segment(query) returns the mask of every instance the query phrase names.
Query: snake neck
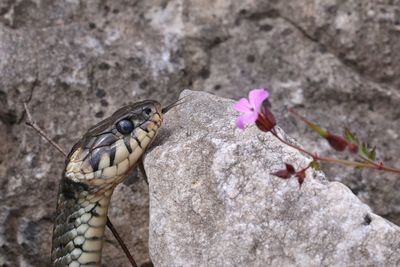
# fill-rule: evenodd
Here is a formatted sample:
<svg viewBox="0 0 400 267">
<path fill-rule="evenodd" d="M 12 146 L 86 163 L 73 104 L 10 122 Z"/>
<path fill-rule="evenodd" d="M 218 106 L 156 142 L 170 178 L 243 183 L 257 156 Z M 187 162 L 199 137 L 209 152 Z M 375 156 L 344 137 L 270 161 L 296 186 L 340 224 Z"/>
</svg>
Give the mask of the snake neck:
<svg viewBox="0 0 400 267">
<path fill-rule="evenodd" d="M 53 232 L 52 247 L 52 266 L 100 266 L 105 226 L 107 221 L 107 214 L 111 196 L 115 188 L 115 184 L 105 184 L 101 186 L 91 186 L 86 184 L 74 182 L 63 176 L 59 190 L 59 195 Z"/>
</svg>

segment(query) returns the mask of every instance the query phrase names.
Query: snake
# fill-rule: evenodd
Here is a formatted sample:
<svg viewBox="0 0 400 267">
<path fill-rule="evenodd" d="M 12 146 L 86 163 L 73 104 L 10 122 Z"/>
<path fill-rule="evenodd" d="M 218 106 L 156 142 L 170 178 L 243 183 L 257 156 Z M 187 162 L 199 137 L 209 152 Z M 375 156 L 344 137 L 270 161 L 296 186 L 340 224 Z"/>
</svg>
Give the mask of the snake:
<svg viewBox="0 0 400 267">
<path fill-rule="evenodd" d="M 111 197 L 116 186 L 125 180 L 131 170 L 135 168 L 140 164 L 143 154 L 154 140 L 163 121 L 163 116 L 173 105 L 162 108 L 159 102 L 152 100 L 146 100 L 125 106 L 119 109 L 112 115 L 90 128 L 74 146 L 67 157 L 59 188 L 56 212 L 53 229 L 51 257 L 51 264 L 56 267 L 67 266 L 72 267 L 95 266 L 101 266 L 103 240 L 107 218 L 107 214 Z"/>
</svg>

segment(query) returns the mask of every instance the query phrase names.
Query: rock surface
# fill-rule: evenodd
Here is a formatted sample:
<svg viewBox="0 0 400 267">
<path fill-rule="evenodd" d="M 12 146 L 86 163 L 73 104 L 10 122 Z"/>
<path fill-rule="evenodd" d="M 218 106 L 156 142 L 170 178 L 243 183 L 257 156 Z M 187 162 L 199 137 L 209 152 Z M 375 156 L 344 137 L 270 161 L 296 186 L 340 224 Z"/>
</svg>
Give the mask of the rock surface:
<svg viewBox="0 0 400 267">
<path fill-rule="evenodd" d="M 113 0 L 69 1 L 3 0 L 0 4 L 0 199 L 0 266 L 46 266 L 49 260 L 52 217 L 55 208 L 56 190 L 64 164 L 64 158 L 26 126 L 22 103 L 27 102 L 37 122 L 66 150 L 92 125 L 111 114 L 122 105 L 147 98 L 153 98 L 166 104 L 177 98 L 182 88 L 211 92 L 229 98 L 237 99 L 247 94 L 248 90 L 255 87 L 269 87 L 274 111 L 282 128 L 306 146 L 322 154 L 330 153 L 325 143 L 308 133 L 302 125 L 288 118 L 285 111 L 287 106 L 295 106 L 299 112 L 333 130 L 340 132 L 340 126 L 347 125 L 359 133 L 363 139 L 378 147 L 378 157 L 390 165 L 400 166 L 399 148 L 400 84 L 400 0 L 356 0 L 352 1 L 330 0 L 323 1 L 275 0 L 268 1 L 256 0 L 231 1 L 221 0 L 153 0 L 139 1 Z M 143 182 L 134 176 L 117 189 L 110 211 L 111 218 L 140 264 L 148 264 L 148 189 Z M 344 183 L 377 213 L 400 224 L 400 179 L 395 175 L 324 166 L 329 177 Z M 108 232 L 103 261 L 106 266 L 126 266 L 128 262 L 111 235 Z"/>
<path fill-rule="evenodd" d="M 283 162 L 288 162 L 298 168 L 306 165 L 309 160 L 294 150 L 284 145 L 270 134 L 262 133 L 255 127 L 242 131 L 234 127 L 235 112 L 231 109 L 232 101 L 205 93 L 185 91 L 182 96 L 188 96 L 188 103 L 179 106 L 167 115 L 165 127 L 160 133 L 160 143 L 147 156 L 145 161 L 150 187 L 150 254 L 155 266 L 398 266 L 400 262 L 400 228 L 371 212 L 370 208 L 364 204 L 344 185 L 338 182 L 328 182 L 324 174 L 308 171 L 305 182 L 300 191 L 296 179 L 284 180 L 268 174 L 282 168 Z"/>
</svg>

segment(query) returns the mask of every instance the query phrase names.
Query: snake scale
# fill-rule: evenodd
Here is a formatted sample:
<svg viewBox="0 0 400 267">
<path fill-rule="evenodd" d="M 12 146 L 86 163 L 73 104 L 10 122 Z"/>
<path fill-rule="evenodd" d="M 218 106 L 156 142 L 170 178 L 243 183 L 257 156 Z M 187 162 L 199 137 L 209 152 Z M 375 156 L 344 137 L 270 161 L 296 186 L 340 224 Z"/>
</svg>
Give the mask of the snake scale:
<svg viewBox="0 0 400 267">
<path fill-rule="evenodd" d="M 53 266 L 101 266 L 101 259 L 104 233 L 107 220 L 107 213 L 111 197 L 115 187 L 125 179 L 130 171 L 135 168 L 144 153 L 156 136 L 163 119 L 163 115 L 171 106 L 162 109 L 158 102 L 151 100 L 147 100 L 126 106 L 118 110 L 111 116 L 89 129 L 87 133 L 75 144 L 67 158 L 59 189 L 56 216 L 53 231 L 51 260 Z"/>
</svg>

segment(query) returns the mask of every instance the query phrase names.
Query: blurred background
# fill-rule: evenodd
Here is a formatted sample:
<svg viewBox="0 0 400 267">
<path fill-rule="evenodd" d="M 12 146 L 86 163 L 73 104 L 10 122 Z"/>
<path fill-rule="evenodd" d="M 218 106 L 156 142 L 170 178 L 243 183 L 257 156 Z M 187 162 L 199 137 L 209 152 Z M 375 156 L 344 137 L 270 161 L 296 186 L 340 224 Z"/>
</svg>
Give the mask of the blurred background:
<svg viewBox="0 0 400 267">
<path fill-rule="evenodd" d="M 400 0 L 323 0 L 254 0 L 232 1 L 222 0 L 172 1 L 156 0 L 64 0 L 0 0 L 0 266 L 48 266 L 51 246 L 52 216 L 55 210 L 58 185 L 64 165 L 64 157 L 25 125 L 23 102 L 27 103 L 36 122 L 67 151 L 89 127 L 106 117 L 125 104 L 151 98 L 166 104 L 177 99 L 183 89 L 199 90 L 234 99 L 245 97 L 251 88 L 265 87 L 272 93 L 269 99 L 280 126 L 305 147 L 324 155 L 331 155 L 329 146 L 288 115 L 286 108 L 292 105 L 303 115 L 339 134 L 346 125 L 370 144 L 377 146 L 378 158 L 390 165 L 400 167 L 400 52 Z M 148 255 L 148 190 L 144 182 L 134 174 L 115 191 L 109 215 L 140 266 L 150 266 Z M 330 179 L 343 182 L 376 213 L 400 225 L 400 176 L 365 170 L 355 170 L 338 166 L 322 166 Z M 104 266 L 127 266 L 128 261 L 107 229 L 103 258 Z"/>
</svg>

